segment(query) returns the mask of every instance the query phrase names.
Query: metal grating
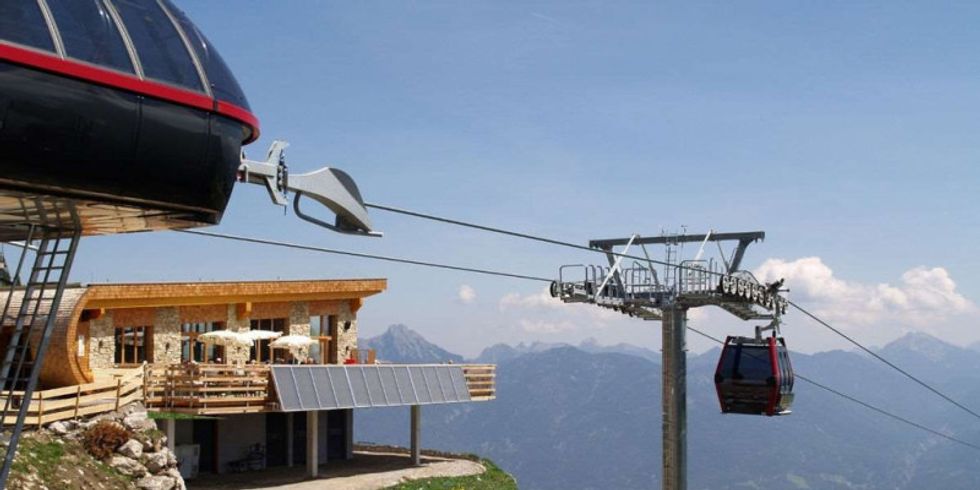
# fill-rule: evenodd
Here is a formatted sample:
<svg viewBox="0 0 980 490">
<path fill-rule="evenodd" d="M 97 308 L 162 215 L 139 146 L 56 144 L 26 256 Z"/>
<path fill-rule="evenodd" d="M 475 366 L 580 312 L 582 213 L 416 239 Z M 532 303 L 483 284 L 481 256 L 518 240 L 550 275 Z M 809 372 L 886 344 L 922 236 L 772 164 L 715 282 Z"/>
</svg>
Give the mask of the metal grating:
<svg viewBox="0 0 980 490">
<path fill-rule="evenodd" d="M 401 406 L 467 402 L 471 400 L 464 376 L 462 366 L 446 365 L 417 365 L 413 366 L 395 365 L 278 365 L 271 368 L 272 376 L 281 410 L 286 412 L 300 411 Z"/>
</svg>

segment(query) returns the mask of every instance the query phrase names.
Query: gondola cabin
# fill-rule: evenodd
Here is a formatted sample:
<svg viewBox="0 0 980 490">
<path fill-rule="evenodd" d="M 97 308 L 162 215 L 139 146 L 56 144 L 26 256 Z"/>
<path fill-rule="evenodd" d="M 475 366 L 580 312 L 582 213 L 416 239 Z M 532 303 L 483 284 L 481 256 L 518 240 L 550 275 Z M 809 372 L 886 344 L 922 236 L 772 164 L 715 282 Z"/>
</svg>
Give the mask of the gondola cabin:
<svg viewBox="0 0 980 490">
<path fill-rule="evenodd" d="M 772 416 L 789 414 L 793 398 L 794 375 L 784 339 L 780 337 L 757 338 L 729 336 L 726 340 L 716 369 L 715 384 L 722 412 L 743 414 Z"/>
<path fill-rule="evenodd" d="M 218 223 L 230 197 L 241 157 L 241 147 L 258 138 L 258 122 L 234 76 L 213 46 L 188 18 L 168 0 L 3 0 L 0 4 L 0 224 L 9 223 L 26 199 L 68 199 L 77 207 L 84 234 L 89 235 L 197 226 Z"/>
</svg>

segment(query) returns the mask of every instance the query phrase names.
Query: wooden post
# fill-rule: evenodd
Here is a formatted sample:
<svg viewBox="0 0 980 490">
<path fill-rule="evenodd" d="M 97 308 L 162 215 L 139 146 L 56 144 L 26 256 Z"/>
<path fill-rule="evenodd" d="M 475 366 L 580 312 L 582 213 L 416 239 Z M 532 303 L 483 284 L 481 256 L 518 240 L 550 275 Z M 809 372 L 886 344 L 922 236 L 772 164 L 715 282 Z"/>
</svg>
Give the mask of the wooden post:
<svg viewBox="0 0 980 490">
<path fill-rule="evenodd" d="M 77 419 L 79 410 L 80 401 L 81 385 L 77 385 L 76 396 L 74 410 L 73 418 Z"/>
<path fill-rule="evenodd" d="M 120 407 L 121 385 L 121 378 L 117 378 L 116 397 L 115 406 L 115 410 L 118 411 Z"/>
<path fill-rule="evenodd" d="M 34 394 L 38 399 L 38 408 L 37 415 L 38 419 L 37 424 L 37 428 L 40 429 L 42 425 L 44 412 L 43 409 L 43 393 L 39 391 Z"/>
<path fill-rule="evenodd" d="M 308 475 L 312 480 L 318 477 L 318 451 L 319 447 L 318 438 L 319 435 L 318 424 L 319 419 L 317 411 L 307 411 L 307 417 L 306 428 L 307 432 L 306 436 L 307 448 L 306 454 Z"/>
</svg>

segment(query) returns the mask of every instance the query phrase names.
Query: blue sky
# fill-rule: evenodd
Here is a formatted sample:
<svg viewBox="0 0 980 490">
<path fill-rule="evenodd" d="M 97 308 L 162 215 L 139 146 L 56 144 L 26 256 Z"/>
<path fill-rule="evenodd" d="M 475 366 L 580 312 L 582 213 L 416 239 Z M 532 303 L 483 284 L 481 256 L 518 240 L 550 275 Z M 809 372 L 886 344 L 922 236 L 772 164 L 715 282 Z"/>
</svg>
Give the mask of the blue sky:
<svg viewBox="0 0 980 490">
<path fill-rule="evenodd" d="M 833 318 L 845 330 L 878 346 L 910 330 L 924 330 L 963 344 L 980 340 L 975 302 L 980 296 L 978 206 L 980 110 L 977 4 L 812 2 L 470 2 L 178 1 L 232 66 L 263 126 L 263 137 L 246 149 L 253 158 L 261 157 L 274 137 L 290 140 L 289 165 L 294 173 L 329 164 L 352 174 L 367 200 L 585 243 L 590 238 L 689 230 L 766 230 L 767 240 L 750 248 L 745 265 L 764 273 L 789 275 L 794 298 Z M 473 355 L 488 343 L 542 340 L 575 342 L 594 336 L 604 343 L 624 341 L 655 348 L 659 343 L 658 325 L 552 305 L 539 296 L 543 285 L 163 233 L 89 239 L 84 243 L 73 277 L 83 282 L 122 281 L 367 277 L 389 277 L 389 291 L 367 302 L 361 313 L 362 336 L 379 333 L 390 323 L 404 323 L 451 350 Z M 378 213 L 373 216 L 385 239 L 349 238 L 311 227 L 270 204 L 261 188 L 239 187 L 218 231 L 553 277 L 559 265 L 601 259 L 588 254 Z M 806 351 L 846 347 L 797 315 L 786 319 L 790 346 Z M 691 320 L 715 334 L 750 331 L 715 311 Z M 707 347 L 692 339 L 695 351 Z"/>
</svg>

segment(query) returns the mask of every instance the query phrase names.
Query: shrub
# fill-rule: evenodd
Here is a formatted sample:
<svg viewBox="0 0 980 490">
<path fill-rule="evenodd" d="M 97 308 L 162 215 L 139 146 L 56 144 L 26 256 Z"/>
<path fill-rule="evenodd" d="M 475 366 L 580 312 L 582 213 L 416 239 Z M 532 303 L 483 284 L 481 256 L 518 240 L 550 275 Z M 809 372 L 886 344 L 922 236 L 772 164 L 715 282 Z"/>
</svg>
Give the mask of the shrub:
<svg viewBox="0 0 980 490">
<path fill-rule="evenodd" d="M 123 444 L 131 438 L 131 433 L 125 428 L 118 423 L 107 420 L 101 420 L 86 430 L 83 435 L 83 444 L 87 451 L 95 457 L 99 459 L 104 459 L 110 456 Z"/>
</svg>

